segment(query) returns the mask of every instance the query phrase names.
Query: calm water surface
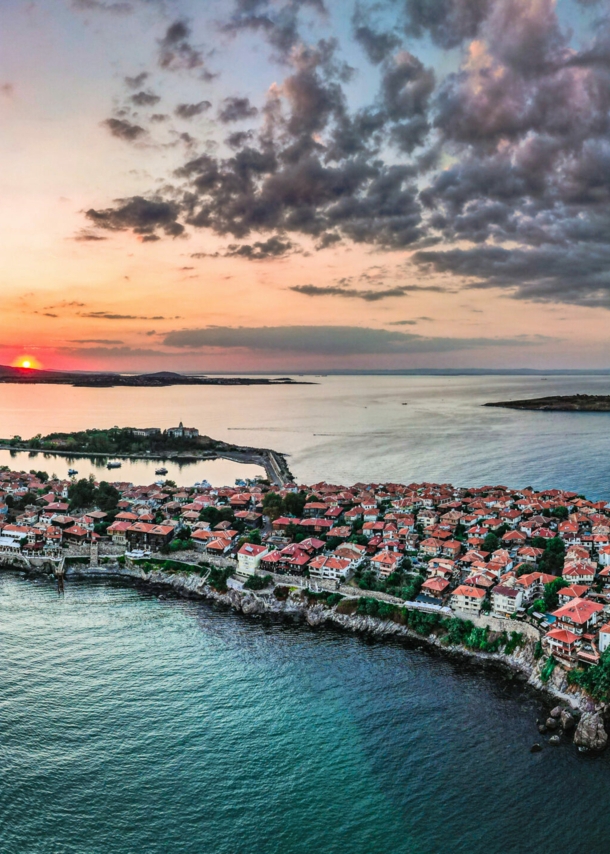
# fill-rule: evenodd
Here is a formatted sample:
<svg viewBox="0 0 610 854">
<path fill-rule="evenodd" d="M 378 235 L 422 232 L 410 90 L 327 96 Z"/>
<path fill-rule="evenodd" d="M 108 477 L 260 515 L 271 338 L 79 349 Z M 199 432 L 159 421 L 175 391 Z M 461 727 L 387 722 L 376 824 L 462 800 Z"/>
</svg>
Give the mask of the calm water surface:
<svg viewBox="0 0 610 854">
<path fill-rule="evenodd" d="M 524 854 L 559 850 L 575 854 L 610 850 L 610 756 L 584 757 L 568 746 L 531 755 L 528 748 L 537 737 L 534 717 L 542 712 L 536 700 L 502 680 L 411 648 L 369 643 L 344 634 L 268 625 L 198 603 L 164 600 L 124 587 L 71 581 L 60 599 L 51 583 L 35 583 L 7 573 L 0 575 L 0 850 L 5 854 L 121 854 L 181 852 L 213 854 L 406 853 Z"/>
<path fill-rule="evenodd" d="M 56 430 L 70 431 L 95 426 L 170 426 L 182 421 L 213 437 L 237 443 L 273 448 L 290 454 L 290 467 L 301 482 L 312 483 L 322 480 L 346 483 L 392 480 L 438 480 L 463 485 L 502 483 L 511 486 L 560 487 L 586 493 L 590 497 L 610 499 L 610 413 L 545 413 L 483 408 L 486 401 L 580 392 L 610 394 L 610 377 L 510 377 L 333 376 L 308 378 L 317 384 L 268 387 L 173 387 L 162 389 L 92 389 L 55 386 L 3 385 L 0 412 L 0 436 L 31 436 Z M 167 465 L 169 476 L 184 486 L 206 477 L 216 484 L 251 474 L 208 469 Z M 154 478 L 154 465 L 136 462 L 133 468 L 124 465 L 117 477 L 147 483 Z M 20 455 L 21 468 L 43 467 L 60 472 L 59 458 L 46 462 L 41 454 L 35 461 Z"/>
</svg>

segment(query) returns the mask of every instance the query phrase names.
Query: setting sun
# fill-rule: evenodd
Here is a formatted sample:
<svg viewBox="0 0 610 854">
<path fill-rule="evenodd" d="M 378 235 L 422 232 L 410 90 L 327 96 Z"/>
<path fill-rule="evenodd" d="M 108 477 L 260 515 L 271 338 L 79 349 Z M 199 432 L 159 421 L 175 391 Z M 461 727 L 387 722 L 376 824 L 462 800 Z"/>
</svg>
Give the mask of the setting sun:
<svg viewBox="0 0 610 854">
<path fill-rule="evenodd" d="M 13 361 L 13 366 L 28 369 L 35 369 L 40 367 L 40 363 L 34 357 L 28 356 L 21 356 Z"/>
</svg>

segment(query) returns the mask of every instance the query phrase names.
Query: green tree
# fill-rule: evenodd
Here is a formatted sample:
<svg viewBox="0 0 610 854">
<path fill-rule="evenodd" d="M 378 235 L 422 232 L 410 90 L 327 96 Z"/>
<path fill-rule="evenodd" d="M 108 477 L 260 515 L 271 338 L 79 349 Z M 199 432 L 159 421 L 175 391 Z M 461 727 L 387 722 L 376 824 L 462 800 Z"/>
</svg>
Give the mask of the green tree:
<svg viewBox="0 0 610 854">
<path fill-rule="evenodd" d="M 559 590 L 570 585 L 568 583 L 565 579 L 558 577 L 553 581 L 545 585 L 543 597 L 545 611 L 550 612 L 556 610 L 559 603 L 558 596 Z"/>
<path fill-rule="evenodd" d="M 565 545 L 562 537 L 555 537 L 547 541 L 544 553 L 541 558 L 539 564 L 539 568 L 541 572 L 558 576 L 563 570 L 565 554 Z"/>
<path fill-rule="evenodd" d="M 262 544 L 261 533 L 259 529 L 254 529 L 248 534 L 247 541 L 252 544 L 260 545 Z"/>
<path fill-rule="evenodd" d="M 486 552 L 493 552 L 497 550 L 500 545 L 500 541 L 495 533 L 490 531 L 485 537 L 482 546 L 482 550 Z"/>
<path fill-rule="evenodd" d="M 289 515 L 292 515 L 299 518 L 302 516 L 305 504 L 307 501 L 307 494 L 302 490 L 297 493 L 288 493 L 284 499 L 284 512 Z"/>
<path fill-rule="evenodd" d="M 68 489 L 68 495 L 70 510 L 85 508 L 92 506 L 94 502 L 95 486 L 93 475 L 88 478 L 83 478 L 71 484 Z"/>
<path fill-rule="evenodd" d="M 115 513 L 118 508 L 118 503 L 120 499 L 120 494 L 117 488 L 105 481 L 102 481 L 94 492 L 93 499 L 94 503 L 103 511 L 109 513 Z"/>
<path fill-rule="evenodd" d="M 272 584 L 273 580 L 271 575 L 260 576 L 256 575 L 252 575 L 244 582 L 243 586 L 245 589 L 256 590 L 260 590 L 270 586 Z"/>
<path fill-rule="evenodd" d="M 272 492 L 267 492 L 264 497 L 262 506 L 263 508 L 263 513 L 273 521 L 283 514 L 284 503 L 282 498 L 278 493 Z"/>
</svg>

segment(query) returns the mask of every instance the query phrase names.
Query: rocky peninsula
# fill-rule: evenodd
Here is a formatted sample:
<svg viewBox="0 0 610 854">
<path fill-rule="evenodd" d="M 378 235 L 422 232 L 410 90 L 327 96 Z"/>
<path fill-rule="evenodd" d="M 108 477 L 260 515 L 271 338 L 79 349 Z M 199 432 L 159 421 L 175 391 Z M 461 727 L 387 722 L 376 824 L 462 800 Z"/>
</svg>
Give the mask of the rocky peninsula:
<svg viewBox="0 0 610 854">
<path fill-rule="evenodd" d="M 484 404 L 484 406 L 536 411 L 575 412 L 610 412 L 610 395 L 599 395 L 577 394 L 575 395 L 551 396 L 531 399 L 490 402 Z"/>
<path fill-rule="evenodd" d="M 164 431 L 157 428 L 139 429 L 130 427 L 105 429 L 96 429 L 67 433 L 60 432 L 23 439 L 18 436 L 0 441 L 0 448 L 14 451 L 37 452 L 70 458 L 84 457 L 94 459 L 139 459 L 190 463 L 223 458 L 236 462 L 257 465 L 264 468 L 269 482 L 281 487 L 294 480 L 285 455 L 275 450 L 232 444 L 199 434 L 198 429 L 180 427 Z"/>
</svg>

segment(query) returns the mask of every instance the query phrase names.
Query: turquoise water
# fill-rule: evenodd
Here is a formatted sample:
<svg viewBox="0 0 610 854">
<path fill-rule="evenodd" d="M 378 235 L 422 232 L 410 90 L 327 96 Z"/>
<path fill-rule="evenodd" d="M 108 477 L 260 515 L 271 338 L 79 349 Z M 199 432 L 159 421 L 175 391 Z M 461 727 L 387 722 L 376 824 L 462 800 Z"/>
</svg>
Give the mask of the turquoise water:
<svg viewBox="0 0 610 854">
<path fill-rule="evenodd" d="M 250 620 L 203 603 L 165 599 L 126 586 L 70 581 L 62 598 L 51 585 L 4 572 L 0 577 L 0 847 L 1 854 L 158 854 L 175 851 L 186 854 L 309 854 L 313 852 L 427 854 L 450 852 L 521 854 L 559 850 L 572 854 L 605 852 L 610 847 L 610 754 L 595 758 L 578 754 L 571 745 L 531 755 L 528 748 L 538 738 L 534 719 L 543 711 L 537 700 L 509 681 L 402 645 L 371 643 L 352 636 Z"/>
</svg>

